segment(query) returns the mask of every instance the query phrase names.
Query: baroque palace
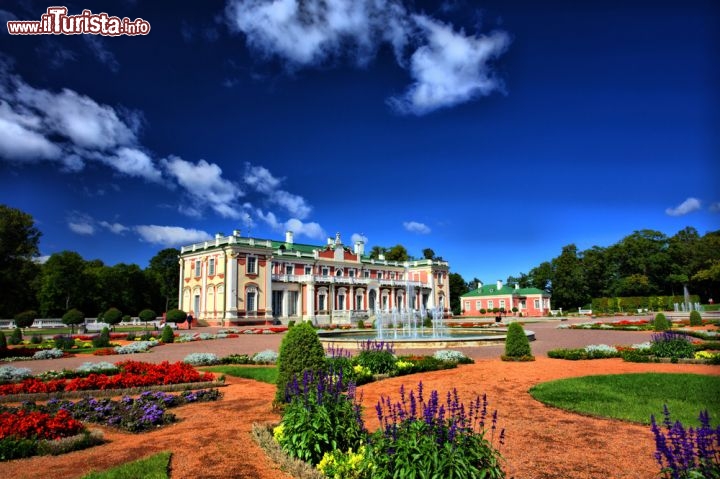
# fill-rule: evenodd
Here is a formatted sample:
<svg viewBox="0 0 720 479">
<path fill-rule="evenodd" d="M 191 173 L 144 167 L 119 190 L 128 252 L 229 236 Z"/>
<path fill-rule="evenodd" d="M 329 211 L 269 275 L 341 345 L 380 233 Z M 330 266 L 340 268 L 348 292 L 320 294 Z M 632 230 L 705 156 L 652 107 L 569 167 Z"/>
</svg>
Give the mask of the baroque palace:
<svg viewBox="0 0 720 479">
<path fill-rule="evenodd" d="M 242 237 L 237 229 L 230 237 L 218 234 L 215 239 L 182 247 L 179 263 L 180 273 L 179 308 L 212 325 L 231 325 L 279 319 L 283 324 L 291 320 L 310 320 L 315 324 L 348 324 L 352 321 L 371 318 L 376 310 L 439 308 L 445 313 L 449 312 L 449 265 L 446 261 L 425 259 L 400 262 L 365 256 L 363 241 L 356 242 L 353 248 L 343 245 L 339 233 L 322 246 L 294 243 L 292 232 L 287 232 L 284 241 Z"/>
</svg>

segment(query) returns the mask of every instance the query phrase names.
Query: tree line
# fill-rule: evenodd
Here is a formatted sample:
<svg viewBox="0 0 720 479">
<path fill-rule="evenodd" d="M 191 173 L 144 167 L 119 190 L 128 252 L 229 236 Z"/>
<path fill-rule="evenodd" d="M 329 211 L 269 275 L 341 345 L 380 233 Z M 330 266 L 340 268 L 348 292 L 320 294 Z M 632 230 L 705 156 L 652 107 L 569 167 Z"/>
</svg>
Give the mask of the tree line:
<svg viewBox="0 0 720 479">
<path fill-rule="evenodd" d="M 111 266 L 105 264 L 99 259 L 87 260 L 74 251 L 63 251 L 52 255 L 43 263 L 38 262 L 40 233 L 31 215 L 5 205 L 0 205 L 0 291 L 0 318 L 12 318 L 25 311 L 37 311 L 40 317 L 59 317 L 74 308 L 82 311 L 88 317 L 95 317 L 111 308 L 116 308 L 126 315 L 136 315 L 147 307 L 156 311 L 166 311 L 177 306 L 177 296 L 179 276 L 178 259 L 180 251 L 174 248 L 163 249 L 151 259 L 147 268 L 141 269 L 138 265 L 121 263 Z"/>
<path fill-rule="evenodd" d="M 563 246 L 558 256 L 516 276 L 508 276 L 506 284 L 517 284 L 521 287 L 533 287 L 552 293 L 552 307 L 571 310 L 581 307 L 589 307 L 592 299 L 644 296 L 682 296 L 686 286 L 690 293 L 698 295 L 703 303 L 720 300 L 720 230 L 709 232 L 701 236 L 695 228 L 687 227 L 670 237 L 656 230 L 645 229 L 636 231 L 608 247 L 594 246 L 581 252 L 575 244 Z M 477 277 L 468 283 L 458 274 L 450 279 L 451 307 L 459 313 L 460 309 L 459 296 L 477 287 Z"/>
</svg>

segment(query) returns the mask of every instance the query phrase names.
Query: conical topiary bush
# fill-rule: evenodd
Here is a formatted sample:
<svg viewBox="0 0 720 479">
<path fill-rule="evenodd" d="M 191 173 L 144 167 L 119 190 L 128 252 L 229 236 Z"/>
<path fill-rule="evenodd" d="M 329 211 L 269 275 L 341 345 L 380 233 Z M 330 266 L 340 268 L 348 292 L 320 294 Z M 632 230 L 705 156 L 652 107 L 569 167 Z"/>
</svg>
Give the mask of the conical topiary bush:
<svg viewBox="0 0 720 479">
<path fill-rule="evenodd" d="M 506 337 L 505 348 L 505 354 L 500 358 L 505 361 L 530 361 L 534 360 L 528 338 L 525 333 L 521 324 L 517 322 L 514 322 L 509 325 Z"/>
</svg>

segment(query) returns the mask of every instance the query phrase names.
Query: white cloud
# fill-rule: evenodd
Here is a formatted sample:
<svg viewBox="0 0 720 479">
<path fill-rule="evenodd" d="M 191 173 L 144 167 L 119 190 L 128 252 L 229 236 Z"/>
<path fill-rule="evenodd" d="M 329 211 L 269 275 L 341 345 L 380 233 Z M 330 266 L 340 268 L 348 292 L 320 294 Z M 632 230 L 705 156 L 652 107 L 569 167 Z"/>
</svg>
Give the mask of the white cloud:
<svg viewBox="0 0 720 479">
<path fill-rule="evenodd" d="M 243 33 L 249 46 L 266 58 L 275 56 L 286 61 L 290 69 L 315 66 L 346 58 L 361 66 L 368 64 L 375 56 L 381 44 L 390 44 L 400 67 L 406 68 L 405 51 L 414 51 L 409 60 L 413 83 L 402 96 L 390 98 L 388 102 L 397 112 L 421 115 L 486 95 L 500 88 L 500 83 L 494 76 L 488 62 L 504 52 L 509 42 L 508 36 L 503 32 L 495 32 L 488 36 L 467 35 L 426 15 L 408 11 L 401 0 L 230 0 L 225 13 L 232 30 Z"/>
<path fill-rule="evenodd" d="M 701 203 L 699 199 L 690 197 L 676 207 L 672 208 L 667 208 L 665 211 L 667 215 L 672 216 L 682 216 L 688 214 L 701 208 Z"/>
<path fill-rule="evenodd" d="M 256 211 L 257 216 L 270 226 L 270 228 L 278 232 L 292 231 L 297 236 L 305 236 L 312 239 L 323 240 L 326 236 L 326 234 L 322 227 L 317 223 L 313 222 L 308 222 L 306 223 L 296 218 L 292 218 L 285 222 L 279 221 L 274 213 L 270 212 L 264 213 L 261 209 Z"/>
<path fill-rule="evenodd" d="M 352 244 L 354 244 L 359 241 L 360 241 L 366 244 L 368 243 L 368 238 L 365 236 L 361 234 L 354 233 L 351 237 Z"/>
<path fill-rule="evenodd" d="M 167 171 L 189 194 L 197 202 L 208 205 L 221 216 L 236 219 L 240 218 L 240 214 L 235 203 L 244 193 L 237 185 L 230 181 L 222 178 L 222 169 L 216 164 L 201 160 L 194 164 L 177 157 L 171 157 L 161 162 Z"/>
<path fill-rule="evenodd" d="M 422 223 L 417 222 L 413 221 L 403 222 L 403 225 L 406 230 L 413 233 L 424 234 L 430 234 L 431 230 L 428 226 Z"/>
<path fill-rule="evenodd" d="M 284 208 L 291 215 L 303 220 L 308 217 L 312 209 L 302 197 L 280 189 L 280 185 L 283 180 L 274 176 L 268 169 L 262 166 L 257 166 L 246 163 L 246 166 L 244 179 L 245 183 L 260 193 L 267 195 L 267 200 Z"/>
<path fill-rule="evenodd" d="M 120 65 L 116 57 L 111 51 L 107 49 L 104 38 L 96 35 L 81 35 L 84 41 L 98 61 L 107 66 L 112 73 L 116 73 L 120 70 Z"/>
<path fill-rule="evenodd" d="M 19 77 L 9 73 L 7 65 L 0 64 L 0 158 L 10 161 L 56 161 L 67 171 L 76 172 L 82 170 L 87 161 L 99 161 L 125 175 L 139 177 L 156 182 L 161 179 L 161 173 L 155 166 L 152 159 L 138 146 L 137 133 L 141 124 L 141 116 L 133 112 L 121 112 L 107 105 L 101 105 L 90 98 L 68 89 L 57 92 L 34 88 L 26 83 Z"/>
<path fill-rule="evenodd" d="M 509 42 L 508 35 L 500 31 L 487 36 L 476 37 L 466 35 L 462 32 L 455 32 L 452 27 L 422 15 L 415 15 L 414 20 L 425 32 L 427 43 L 416 50 L 411 57 L 411 74 L 415 81 L 403 96 L 390 99 L 389 103 L 400 112 L 421 115 L 440 108 L 453 106 L 480 96 L 487 95 L 501 87 L 499 80 L 495 78 L 488 62 L 505 51 Z"/>
<path fill-rule="evenodd" d="M 211 235 L 204 231 L 173 226 L 145 225 L 139 225 L 134 228 L 143 241 L 168 247 L 182 245 L 186 245 L 211 239 Z"/>
<path fill-rule="evenodd" d="M 84 235 L 92 235 L 96 232 L 94 227 L 91 223 L 85 222 L 77 222 L 69 221 L 68 224 L 68 228 L 72 231 L 77 234 Z"/>
<path fill-rule="evenodd" d="M 99 224 L 113 233 L 117 234 L 121 234 L 130 229 L 122 224 L 116 222 L 114 223 L 110 223 L 106 221 L 100 221 Z"/>
</svg>

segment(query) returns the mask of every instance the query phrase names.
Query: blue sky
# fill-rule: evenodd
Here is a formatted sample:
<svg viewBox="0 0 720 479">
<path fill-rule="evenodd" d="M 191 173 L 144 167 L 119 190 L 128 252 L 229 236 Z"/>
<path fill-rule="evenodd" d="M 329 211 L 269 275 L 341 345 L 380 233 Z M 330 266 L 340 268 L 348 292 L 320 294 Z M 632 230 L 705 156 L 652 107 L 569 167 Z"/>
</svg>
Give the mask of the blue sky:
<svg viewBox="0 0 720 479">
<path fill-rule="evenodd" d="M 670 236 L 690 225 L 702 234 L 720 228 L 720 67 L 720 8 L 715 1 L 487 1 L 402 2 L 398 0 L 307 0 L 300 11 L 293 0 L 226 0 L 222 2 L 163 2 L 117 1 L 62 4 L 74 15 L 84 10 L 148 21 L 152 30 L 145 36 L 57 35 L 9 36 L 5 21 L 39 20 L 51 3 L 9 0 L 0 6 L 0 202 L 32 214 L 43 234 L 40 249 L 44 256 L 67 249 L 106 263 L 133 262 L 143 267 L 162 248 L 187 244 L 236 229 L 255 237 L 280 238 L 291 228 L 297 242 L 320 244 L 340 231 L 345 244 L 362 235 L 370 247 L 403 244 L 417 257 L 426 246 L 450 262 L 452 271 L 489 282 L 526 271 L 558 255 L 565 244 L 609 246 L 637 229 L 657 229 Z"/>
</svg>

